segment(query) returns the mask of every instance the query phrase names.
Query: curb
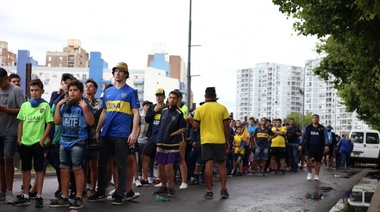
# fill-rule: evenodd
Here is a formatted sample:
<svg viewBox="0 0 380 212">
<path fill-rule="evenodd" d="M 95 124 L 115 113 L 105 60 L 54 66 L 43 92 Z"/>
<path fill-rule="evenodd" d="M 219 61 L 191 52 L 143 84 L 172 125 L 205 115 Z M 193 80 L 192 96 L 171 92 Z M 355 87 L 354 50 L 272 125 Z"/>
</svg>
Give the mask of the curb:
<svg viewBox="0 0 380 212">
<path fill-rule="evenodd" d="M 374 195 L 373 195 L 371 200 L 370 207 L 369 207 L 367 212 L 379 212 L 380 210 L 380 183 L 378 183 L 375 190 Z"/>
</svg>

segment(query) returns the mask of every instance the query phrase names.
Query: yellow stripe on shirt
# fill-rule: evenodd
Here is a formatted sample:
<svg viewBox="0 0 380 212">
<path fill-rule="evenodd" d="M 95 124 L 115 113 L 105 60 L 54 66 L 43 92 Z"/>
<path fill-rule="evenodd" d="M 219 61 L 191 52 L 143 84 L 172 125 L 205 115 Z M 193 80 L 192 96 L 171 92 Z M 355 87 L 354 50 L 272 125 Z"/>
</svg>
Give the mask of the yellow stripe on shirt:
<svg viewBox="0 0 380 212">
<path fill-rule="evenodd" d="M 107 101 L 106 104 L 106 111 L 109 112 L 119 112 L 128 114 L 132 114 L 132 110 L 131 106 L 129 102 L 121 101 L 117 101 L 117 100 L 115 101 Z"/>
</svg>

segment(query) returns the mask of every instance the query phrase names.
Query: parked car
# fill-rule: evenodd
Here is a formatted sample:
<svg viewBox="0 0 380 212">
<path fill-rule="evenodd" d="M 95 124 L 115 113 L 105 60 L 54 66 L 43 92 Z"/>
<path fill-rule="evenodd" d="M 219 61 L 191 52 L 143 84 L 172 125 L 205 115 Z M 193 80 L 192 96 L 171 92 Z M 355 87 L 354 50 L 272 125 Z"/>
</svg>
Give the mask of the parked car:
<svg viewBox="0 0 380 212">
<path fill-rule="evenodd" d="M 357 162 L 362 163 L 370 163 L 377 164 L 377 166 L 379 166 L 380 152 L 380 132 L 376 130 L 352 130 L 350 133 L 350 137 L 354 145 L 353 151 L 352 151 L 350 159 L 350 164 L 353 165 Z"/>
</svg>

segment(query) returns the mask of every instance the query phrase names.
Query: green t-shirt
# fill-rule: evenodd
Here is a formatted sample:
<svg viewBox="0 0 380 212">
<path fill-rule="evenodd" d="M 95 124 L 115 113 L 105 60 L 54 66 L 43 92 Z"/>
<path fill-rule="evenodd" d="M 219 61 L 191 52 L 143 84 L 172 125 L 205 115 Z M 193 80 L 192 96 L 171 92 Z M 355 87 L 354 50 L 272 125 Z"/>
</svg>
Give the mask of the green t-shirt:
<svg viewBox="0 0 380 212">
<path fill-rule="evenodd" d="M 18 119 L 23 122 L 23 127 L 21 139 L 21 142 L 23 145 L 30 146 L 40 141 L 44 133 L 46 128 L 46 124 L 54 121 L 50 106 L 47 102 L 42 102 L 36 107 L 32 107 L 30 102 L 23 103 L 17 116 L 17 120 Z"/>
</svg>

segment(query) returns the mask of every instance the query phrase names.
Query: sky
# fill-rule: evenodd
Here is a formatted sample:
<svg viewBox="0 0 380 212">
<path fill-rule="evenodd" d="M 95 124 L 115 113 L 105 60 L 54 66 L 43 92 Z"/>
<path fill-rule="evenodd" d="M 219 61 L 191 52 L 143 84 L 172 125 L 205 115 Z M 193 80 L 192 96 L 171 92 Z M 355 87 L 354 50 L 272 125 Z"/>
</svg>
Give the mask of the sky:
<svg viewBox="0 0 380 212">
<path fill-rule="evenodd" d="M 3 0 L 0 9 L 0 40 L 8 42 L 8 49 L 16 54 L 18 50 L 29 50 L 33 58 L 38 61 L 40 65 L 45 65 L 46 51 L 61 51 L 66 44 L 68 39 L 81 39 L 82 48 L 88 52 L 97 51 L 102 53 L 102 58 L 108 63 L 110 68 L 119 61 L 123 61 L 127 63 L 130 69 L 144 69 L 147 65 L 148 55 L 154 53 L 154 47 L 158 44 L 165 46 L 165 50 L 168 54 L 181 56 L 187 66 L 188 54 L 189 17 L 190 0 L 142 0 L 136 1 L 114 0 L 105 1 L 95 0 L 89 1 L 67 0 Z M 293 20 L 289 19 L 269 0 L 192 0 L 192 45 L 201 45 L 191 48 L 191 75 L 201 75 L 191 77 L 194 96 L 194 102 L 200 102 L 204 100 L 204 91 L 206 87 L 216 87 L 218 101 L 226 106 L 230 112 L 235 112 L 236 106 L 236 77 L 238 69 L 253 68 L 257 63 L 271 62 L 304 67 L 305 60 L 318 58 L 315 48 L 318 41 L 316 37 L 310 37 L 298 36 L 293 29 Z"/>
</svg>

